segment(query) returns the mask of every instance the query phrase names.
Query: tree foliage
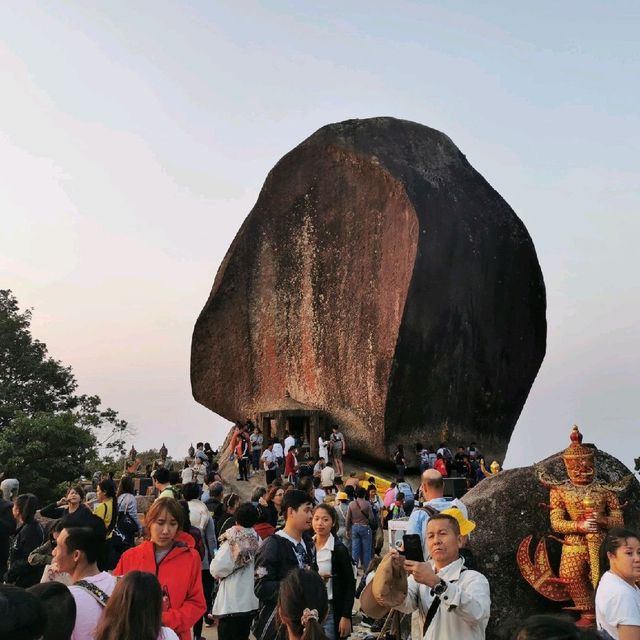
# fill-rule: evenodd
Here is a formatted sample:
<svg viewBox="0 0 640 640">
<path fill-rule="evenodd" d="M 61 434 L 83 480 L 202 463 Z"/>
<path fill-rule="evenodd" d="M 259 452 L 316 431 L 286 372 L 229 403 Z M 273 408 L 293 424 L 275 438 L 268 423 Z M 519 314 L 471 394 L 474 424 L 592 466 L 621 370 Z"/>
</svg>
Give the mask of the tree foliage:
<svg viewBox="0 0 640 640">
<path fill-rule="evenodd" d="M 96 458 L 96 437 L 91 431 L 79 426 L 71 413 L 65 412 L 57 415 L 49 413 L 40 413 L 32 417 L 20 416 L 15 418 L 3 428 L 0 434 L 0 460 L 6 476 L 19 478 L 22 492 L 28 491 L 34 493 L 43 501 L 47 501 L 55 497 L 58 485 L 63 482 L 77 479 Z"/>
<path fill-rule="evenodd" d="M 98 395 L 76 395 L 77 382 L 70 367 L 50 357 L 46 345 L 31 336 L 31 310 L 21 311 L 17 300 L 10 290 L 0 290 L 0 469 L 6 477 L 17 477 L 21 483 L 21 490 L 30 491 L 43 498 L 51 497 L 58 483 L 75 479 L 97 460 L 101 451 L 113 458 L 121 456 L 125 450 L 124 438 L 130 427 L 113 409 L 102 407 Z"/>
<path fill-rule="evenodd" d="M 30 416 L 40 412 L 52 413 L 74 409 L 77 405 L 77 399 L 75 395 L 77 384 L 70 367 L 66 367 L 49 356 L 45 344 L 33 338 L 30 331 L 31 310 L 20 311 L 17 300 L 10 290 L 0 290 L 0 426 L 4 426 L 20 412 Z"/>
</svg>

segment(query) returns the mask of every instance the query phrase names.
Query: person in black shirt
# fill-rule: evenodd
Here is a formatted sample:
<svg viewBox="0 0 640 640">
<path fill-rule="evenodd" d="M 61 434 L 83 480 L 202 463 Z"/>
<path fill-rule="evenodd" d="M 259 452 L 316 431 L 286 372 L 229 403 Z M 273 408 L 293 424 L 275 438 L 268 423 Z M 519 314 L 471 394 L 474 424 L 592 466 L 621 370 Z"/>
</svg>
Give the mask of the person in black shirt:
<svg viewBox="0 0 640 640">
<path fill-rule="evenodd" d="M 7 563 L 9 555 L 10 537 L 15 533 L 16 527 L 16 523 L 12 513 L 13 503 L 0 497 L 0 577 L 5 575 L 7 568 Z"/>
<path fill-rule="evenodd" d="M 39 523 L 34 520 L 37 506 L 37 498 L 31 494 L 24 494 L 17 497 L 13 507 L 13 512 L 17 525 L 16 533 L 10 548 L 8 568 L 4 582 L 24 588 L 29 587 L 39 582 L 42 576 L 43 567 L 33 566 L 28 563 L 28 556 L 35 549 L 44 543 L 44 532 Z"/>
<path fill-rule="evenodd" d="M 77 485 L 69 488 L 65 497 L 55 503 L 48 505 L 40 510 L 40 515 L 47 518 L 56 519 L 61 519 L 63 528 L 78 527 L 89 527 L 102 536 L 106 537 L 106 528 L 103 520 L 94 514 L 83 502 L 85 496 L 85 492 L 81 486 Z"/>
<path fill-rule="evenodd" d="M 285 527 L 266 539 L 258 550 L 255 563 L 256 575 L 254 591 L 260 602 L 260 606 L 254 630 L 255 640 L 287 640 L 287 628 L 277 620 L 277 605 L 280 583 L 291 570 L 297 568 L 311 568 L 317 571 L 317 564 L 315 558 L 315 549 L 309 537 L 304 536 L 311 530 L 312 514 L 311 498 L 306 492 L 294 489 L 284 493 L 282 507 L 285 519 Z"/>
</svg>

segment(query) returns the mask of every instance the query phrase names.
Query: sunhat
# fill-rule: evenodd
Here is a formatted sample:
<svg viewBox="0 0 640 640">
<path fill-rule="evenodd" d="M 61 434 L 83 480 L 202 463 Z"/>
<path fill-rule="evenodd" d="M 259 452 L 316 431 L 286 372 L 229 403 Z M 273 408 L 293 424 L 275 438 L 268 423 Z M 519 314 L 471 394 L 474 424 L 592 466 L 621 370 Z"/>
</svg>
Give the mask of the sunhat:
<svg viewBox="0 0 640 640">
<path fill-rule="evenodd" d="M 408 591 L 407 574 L 404 568 L 404 558 L 398 555 L 386 555 L 378 567 L 372 580 L 367 584 L 360 597 L 360 609 L 368 616 L 375 619 L 379 619 L 385 616 L 391 608 L 399 606 L 405 601 Z"/>
</svg>

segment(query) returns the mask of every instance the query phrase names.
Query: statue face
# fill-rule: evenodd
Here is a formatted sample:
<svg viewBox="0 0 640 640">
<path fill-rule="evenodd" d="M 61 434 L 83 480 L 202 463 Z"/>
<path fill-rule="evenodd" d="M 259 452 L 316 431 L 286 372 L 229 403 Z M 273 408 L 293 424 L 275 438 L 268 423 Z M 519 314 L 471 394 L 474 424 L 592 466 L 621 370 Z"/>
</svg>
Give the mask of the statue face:
<svg viewBox="0 0 640 640">
<path fill-rule="evenodd" d="M 565 458 L 565 465 L 570 482 L 575 485 L 582 486 L 590 484 L 593 480 L 595 475 L 594 458 L 587 456 L 567 460 Z"/>
</svg>

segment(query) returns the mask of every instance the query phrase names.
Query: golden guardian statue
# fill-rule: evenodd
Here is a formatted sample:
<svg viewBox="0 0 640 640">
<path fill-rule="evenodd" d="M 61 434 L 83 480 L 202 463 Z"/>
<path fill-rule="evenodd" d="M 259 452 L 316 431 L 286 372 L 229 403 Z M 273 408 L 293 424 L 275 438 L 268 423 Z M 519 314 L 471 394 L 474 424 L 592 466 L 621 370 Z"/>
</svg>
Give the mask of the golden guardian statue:
<svg viewBox="0 0 640 640">
<path fill-rule="evenodd" d="M 593 596 L 599 577 L 598 551 L 608 529 L 623 526 L 622 511 L 615 491 L 623 490 L 623 486 L 608 485 L 596 479 L 595 466 L 595 446 L 582 443 L 583 436 L 574 424 L 570 437 L 571 442 L 562 455 L 568 478 L 562 482 L 550 477 L 540 466 L 536 467 L 539 480 L 550 489 L 550 517 L 551 529 L 563 538 L 551 536 L 562 543 L 559 577 L 555 576 L 549 562 L 544 539 L 539 542 L 532 563 L 529 552 L 532 535 L 525 538 L 520 545 L 517 555 L 518 564 L 523 576 L 535 590 L 551 600 L 559 601 L 572 600 L 575 606 L 569 608 L 580 612 L 579 626 L 592 626 L 595 622 Z"/>
</svg>

